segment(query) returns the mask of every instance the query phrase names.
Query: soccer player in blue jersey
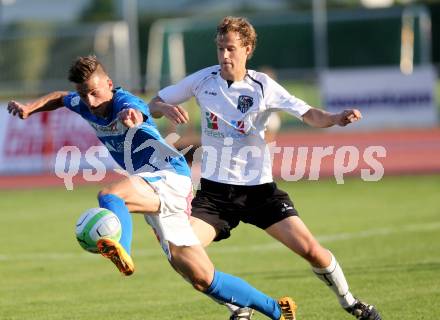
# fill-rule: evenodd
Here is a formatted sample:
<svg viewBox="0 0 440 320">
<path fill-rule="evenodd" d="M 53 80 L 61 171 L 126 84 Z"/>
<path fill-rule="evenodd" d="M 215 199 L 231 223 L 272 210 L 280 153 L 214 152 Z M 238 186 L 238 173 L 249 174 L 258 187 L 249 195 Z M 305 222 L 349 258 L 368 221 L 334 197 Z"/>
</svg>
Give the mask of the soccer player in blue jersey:
<svg viewBox="0 0 440 320">
<path fill-rule="evenodd" d="M 148 106 L 143 100 L 120 88 L 114 88 L 113 83 L 101 64 L 95 56 L 78 57 L 69 70 L 69 80 L 75 84 L 76 92 L 55 91 L 27 104 L 12 101 L 8 102 L 8 110 L 12 115 L 25 119 L 35 112 L 49 111 L 64 107 L 79 114 L 92 126 L 101 142 L 106 146 L 117 163 L 131 174 L 122 180 L 102 189 L 98 195 L 99 206 L 113 211 L 119 218 L 122 226 L 122 236 L 119 243 L 110 239 L 103 239 L 98 242 L 98 250 L 105 257 L 110 259 L 124 275 L 131 275 L 134 271 L 134 265 L 130 255 L 132 232 L 132 221 L 130 212 L 144 214 L 146 220 L 153 228 L 170 263 L 176 271 L 192 284 L 194 288 L 216 300 L 225 303 L 233 302 L 241 307 L 252 307 L 272 319 L 290 320 L 295 318 L 296 306 L 291 298 L 287 297 L 276 300 L 257 290 L 241 279 L 216 270 L 192 229 L 189 221 L 192 186 L 189 168 L 183 156 L 165 142 L 151 118 Z"/>
</svg>

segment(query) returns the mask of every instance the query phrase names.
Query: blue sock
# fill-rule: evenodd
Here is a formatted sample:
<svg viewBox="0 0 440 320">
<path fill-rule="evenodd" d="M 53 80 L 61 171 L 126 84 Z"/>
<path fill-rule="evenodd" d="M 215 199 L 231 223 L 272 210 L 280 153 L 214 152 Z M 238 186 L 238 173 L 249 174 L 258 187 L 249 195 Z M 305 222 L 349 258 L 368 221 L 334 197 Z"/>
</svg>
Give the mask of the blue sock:
<svg viewBox="0 0 440 320">
<path fill-rule="evenodd" d="M 132 228 L 133 230 L 132 221 L 132 217 L 123 199 L 113 194 L 107 194 L 103 195 L 99 194 L 98 196 L 98 200 L 100 207 L 110 210 L 117 215 L 121 223 L 122 231 L 121 239 L 119 241 L 129 255 L 131 254 Z"/>
<path fill-rule="evenodd" d="M 241 307 L 250 307 L 266 315 L 272 319 L 278 320 L 281 316 L 281 312 L 277 301 L 261 292 L 240 278 L 215 270 L 214 278 L 209 288 L 204 293 L 218 300 L 240 306 Z"/>
</svg>

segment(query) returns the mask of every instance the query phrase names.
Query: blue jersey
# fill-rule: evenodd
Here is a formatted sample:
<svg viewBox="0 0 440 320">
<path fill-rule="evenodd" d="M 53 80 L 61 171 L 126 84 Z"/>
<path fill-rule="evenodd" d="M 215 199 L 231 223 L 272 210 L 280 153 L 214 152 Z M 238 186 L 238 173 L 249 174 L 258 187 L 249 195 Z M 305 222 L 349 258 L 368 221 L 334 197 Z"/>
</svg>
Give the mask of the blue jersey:
<svg viewBox="0 0 440 320">
<path fill-rule="evenodd" d="M 98 138 L 107 148 L 114 159 L 120 166 L 131 174 L 145 172 L 154 172 L 162 170 L 170 170 L 181 175 L 190 176 L 190 170 L 184 157 L 176 150 L 167 144 L 159 132 L 156 125 L 151 118 L 148 106 L 143 100 L 120 88 L 116 88 L 110 108 L 112 113 L 105 119 L 96 116 L 90 112 L 87 106 L 76 92 L 69 93 L 64 99 L 64 105 L 71 110 L 77 113 L 89 123 L 95 131 Z M 139 127 L 128 129 L 117 119 L 117 115 L 121 110 L 130 108 L 138 110 L 144 115 L 144 121 Z"/>
</svg>

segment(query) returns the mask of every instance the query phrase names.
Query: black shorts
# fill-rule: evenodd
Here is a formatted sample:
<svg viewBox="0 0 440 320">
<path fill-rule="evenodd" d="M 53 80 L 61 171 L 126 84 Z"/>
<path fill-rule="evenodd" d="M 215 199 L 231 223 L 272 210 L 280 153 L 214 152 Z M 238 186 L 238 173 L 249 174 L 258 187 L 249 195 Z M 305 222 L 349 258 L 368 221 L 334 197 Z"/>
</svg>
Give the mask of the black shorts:
<svg viewBox="0 0 440 320">
<path fill-rule="evenodd" d="M 290 216 L 297 216 L 298 214 L 289 196 L 286 192 L 279 190 L 274 182 L 252 186 L 230 185 L 216 182 L 201 178 L 201 186 L 192 202 L 192 216 L 201 219 L 214 227 L 217 231 L 217 235 L 214 241 L 218 241 L 230 237 L 230 231 L 238 225 L 240 221 L 254 225 L 262 229 L 265 229 L 274 224 Z"/>
</svg>

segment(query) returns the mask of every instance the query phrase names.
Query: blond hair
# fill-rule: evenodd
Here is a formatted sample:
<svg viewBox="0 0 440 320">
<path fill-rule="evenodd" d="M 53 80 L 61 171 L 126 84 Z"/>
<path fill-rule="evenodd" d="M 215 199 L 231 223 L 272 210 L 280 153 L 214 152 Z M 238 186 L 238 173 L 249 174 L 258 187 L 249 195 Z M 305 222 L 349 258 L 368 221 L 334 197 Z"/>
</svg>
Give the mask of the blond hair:
<svg viewBox="0 0 440 320">
<path fill-rule="evenodd" d="M 252 25 L 247 19 L 243 17 L 239 17 L 227 16 L 222 19 L 217 28 L 216 38 L 225 35 L 230 32 L 234 32 L 238 33 L 243 46 L 251 45 L 251 51 L 248 58 L 251 57 L 256 47 L 257 39 L 257 33 Z"/>
</svg>

